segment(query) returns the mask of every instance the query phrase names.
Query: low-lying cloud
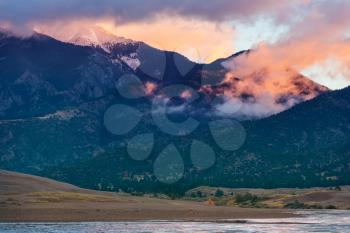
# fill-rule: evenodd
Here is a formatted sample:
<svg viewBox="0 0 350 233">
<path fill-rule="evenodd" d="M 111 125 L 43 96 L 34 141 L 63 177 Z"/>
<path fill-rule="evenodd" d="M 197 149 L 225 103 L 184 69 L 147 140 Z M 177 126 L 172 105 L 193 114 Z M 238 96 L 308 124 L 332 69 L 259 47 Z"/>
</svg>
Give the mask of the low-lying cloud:
<svg viewBox="0 0 350 233">
<path fill-rule="evenodd" d="M 289 108 L 300 102 L 311 99 L 323 92 L 328 90 L 327 88 L 315 83 L 291 69 L 286 68 L 278 70 L 268 66 L 264 67 L 254 66 L 254 60 L 249 60 L 250 52 L 239 56 L 223 64 L 227 68 L 231 70 L 226 73 L 225 78 L 218 87 L 207 90 L 207 92 L 216 92 L 216 95 L 221 96 L 221 100 L 215 105 L 214 109 L 217 115 L 232 116 L 240 118 L 259 118 L 268 116 L 280 112 Z M 244 60 L 246 64 L 235 64 L 235 60 Z M 253 64 L 248 64 L 249 61 Z"/>
</svg>

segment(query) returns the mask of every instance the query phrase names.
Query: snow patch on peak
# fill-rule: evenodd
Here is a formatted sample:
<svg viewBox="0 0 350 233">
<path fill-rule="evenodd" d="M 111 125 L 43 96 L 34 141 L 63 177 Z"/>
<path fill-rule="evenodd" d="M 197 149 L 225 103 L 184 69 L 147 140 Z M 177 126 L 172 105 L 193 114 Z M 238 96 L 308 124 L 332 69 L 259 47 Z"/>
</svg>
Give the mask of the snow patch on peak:
<svg viewBox="0 0 350 233">
<path fill-rule="evenodd" d="M 141 64 L 141 63 L 137 56 L 137 53 L 132 53 L 128 56 L 124 56 L 120 57 L 120 61 L 121 60 L 125 63 L 132 69 L 135 71 Z"/>
<path fill-rule="evenodd" d="M 107 31 L 101 27 L 97 26 L 92 26 L 94 27 L 83 28 L 78 31 L 78 32 L 67 39 L 67 42 L 83 46 L 100 46 L 105 50 L 110 53 L 110 49 L 108 49 L 112 46 L 110 45 L 124 43 L 122 44 L 134 43 L 134 41 L 127 39 L 123 37 L 119 37 Z"/>
</svg>

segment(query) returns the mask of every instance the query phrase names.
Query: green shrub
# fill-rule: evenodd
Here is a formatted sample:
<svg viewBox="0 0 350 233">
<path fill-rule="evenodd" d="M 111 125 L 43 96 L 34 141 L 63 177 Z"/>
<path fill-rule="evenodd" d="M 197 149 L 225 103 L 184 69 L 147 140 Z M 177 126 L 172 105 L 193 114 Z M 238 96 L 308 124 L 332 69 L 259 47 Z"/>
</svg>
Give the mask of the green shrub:
<svg viewBox="0 0 350 233">
<path fill-rule="evenodd" d="M 326 209 L 337 209 L 337 207 L 333 205 L 329 205 L 324 208 Z"/>
<path fill-rule="evenodd" d="M 196 194 L 197 194 L 197 197 L 201 197 L 199 198 L 203 197 L 203 195 L 201 191 L 199 189 Z"/>
<path fill-rule="evenodd" d="M 293 201 L 295 202 L 288 203 L 284 205 L 284 208 L 295 209 L 323 209 L 323 206 L 315 204 L 311 205 L 306 204 L 302 202 L 300 202 L 297 200 Z"/>
<path fill-rule="evenodd" d="M 224 193 L 221 189 L 217 189 L 214 195 L 216 197 L 221 197 L 225 194 Z"/>
<path fill-rule="evenodd" d="M 259 197 L 250 193 L 246 193 L 244 194 L 237 194 L 235 197 L 235 201 L 237 204 L 246 203 L 244 202 L 256 203 L 259 199 Z"/>
</svg>

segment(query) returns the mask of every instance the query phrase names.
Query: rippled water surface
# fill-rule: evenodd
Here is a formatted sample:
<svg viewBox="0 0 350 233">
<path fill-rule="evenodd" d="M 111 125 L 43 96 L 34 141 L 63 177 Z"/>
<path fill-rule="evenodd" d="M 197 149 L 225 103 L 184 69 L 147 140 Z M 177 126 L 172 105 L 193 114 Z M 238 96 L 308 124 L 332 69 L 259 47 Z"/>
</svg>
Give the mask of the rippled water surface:
<svg viewBox="0 0 350 233">
<path fill-rule="evenodd" d="M 72 223 L 0 223 L 0 232 L 3 233 L 89 233 L 107 233 L 124 232 L 128 233 L 133 232 L 209 232 L 235 232 L 244 233 L 263 232 L 270 233 L 291 232 L 295 233 L 308 232 L 315 232 L 350 233 L 350 211 L 306 211 L 302 213 L 306 216 L 302 218 L 273 219 L 249 220 L 249 223 L 221 223 L 199 222 L 154 221 L 132 222 L 94 222 Z"/>
</svg>

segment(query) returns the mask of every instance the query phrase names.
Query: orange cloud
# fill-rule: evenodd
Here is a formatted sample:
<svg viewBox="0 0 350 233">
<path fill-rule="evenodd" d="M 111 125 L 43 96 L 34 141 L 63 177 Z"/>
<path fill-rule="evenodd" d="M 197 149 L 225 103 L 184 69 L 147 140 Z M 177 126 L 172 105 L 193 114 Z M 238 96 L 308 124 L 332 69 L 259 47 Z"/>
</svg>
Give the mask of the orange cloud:
<svg viewBox="0 0 350 233">
<path fill-rule="evenodd" d="M 122 25 L 112 24 L 110 22 L 99 24 L 108 30 L 113 32 L 118 35 L 136 40 L 145 42 L 152 46 L 162 49 L 172 51 L 176 51 L 186 56 L 195 61 L 204 62 L 210 62 L 218 58 L 230 56 L 235 50 L 233 45 L 234 37 L 234 32 L 232 26 L 226 23 L 222 23 L 220 24 L 207 21 L 176 17 L 168 17 L 162 14 L 151 21 L 123 24 Z"/>
<path fill-rule="evenodd" d="M 219 114 L 243 117 L 265 117 L 282 111 L 302 101 L 311 99 L 328 89 L 318 85 L 301 75 L 296 71 L 291 69 L 275 67 L 267 66 L 259 66 L 262 64 L 253 64 L 249 54 L 244 54 L 235 58 L 230 62 L 225 64 L 226 67 L 231 68 L 231 71 L 227 72 L 224 79 L 220 84 L 217 90 L 223 96 L 223 102 L 215 107 Z M 229 67 L 236 59 L 241 61 L 244 60 L 245 64 L 241 63 L 242 69 L 237 64 L 233 67 Z M 207 92 L 213 92 L 213 88 L 203 87 L 200 91 Z"/>
<path fill-rule="evenodd" d="M 147 97 L 148 96 L 153 95 L 157 88 L 157 85 L 155 83 L 151 82 L 147 81 L 149 82 L 146 82 L 144 86 L 144 90 Z"/>
<path fill-rule="evenodd" d="M 178 52 L 197 62 L 210 62 L 216 59 L 229 56 L 235 51 L 234 46 L 234 31 L 232 25 L 225 23 L 217 23 L 192 19 L 181 18 L 176 16 L 168 17 L 163 15 L 155 18 L 154 20 L 142 22 L 122 24 L 118 25 L 111 18 L 91 19 L 83 19 L 72 21 L 57 21 L 42 23 L 32 23 L 32 27 L 37 31 L 46 34 L 63 41 L 68 41 L 80 31 L 96 25 L 117 36 L 128 38 L 138 41 L 142 41 L 154 47 L 165 50 Z"/>
<path fill-rule="evenodd" d="M 266 69 L 270 71 L 271 78 L 278 78 L 283 79 L 283 75 L 281 73 L 288 69 L 291 69 L 299 72 L 310 67 L 323 62 L 329 59 L 333 59 L 338 62 L 337 71 L 333 74 L 341 74 L 350 80 L 349 66 L 350 62 L 350 41 L 346 40 L 323 41 L 312 38 L 300 38 L 297 40 L 290 40 L 273 45 L 260 44 L 257 48 L 253 49 L 249 54 L 243 55 L 236 58 L 226 64 L 232 72 L 239 76 L 245 76 L 258 71 Z"/>
</svg>

